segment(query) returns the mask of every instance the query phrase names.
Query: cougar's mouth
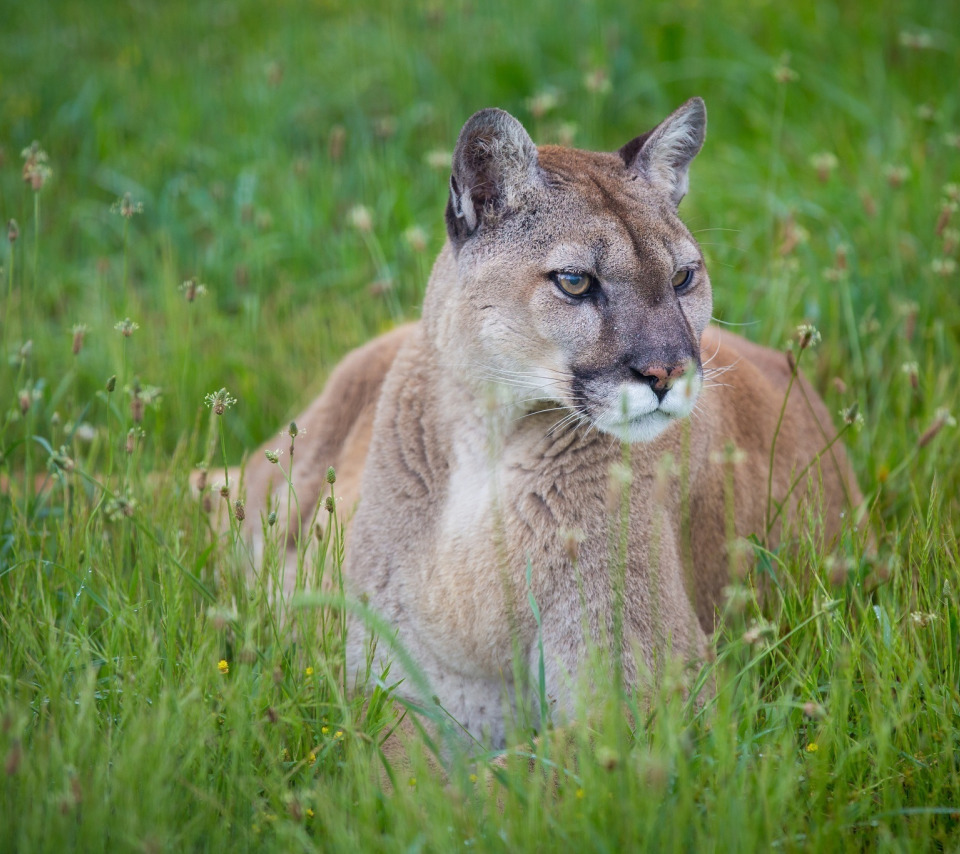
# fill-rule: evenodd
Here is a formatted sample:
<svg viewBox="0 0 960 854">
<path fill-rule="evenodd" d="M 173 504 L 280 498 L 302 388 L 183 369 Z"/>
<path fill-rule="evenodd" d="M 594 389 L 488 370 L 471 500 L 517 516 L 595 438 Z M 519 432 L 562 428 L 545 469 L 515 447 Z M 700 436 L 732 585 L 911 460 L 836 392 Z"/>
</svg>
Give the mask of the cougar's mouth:
<svg viewBox="0 0 960 854">
<path fill-rule="evenodd" d="M 691 414 L 695 406 L 702 384 L 699 372 L 694 372 L 676 381 L 661 398 L 650 386 L 634 382 L 623 382 L 596 390 L 599 394 L 585 394 L 586 399 L 596 402 L 585 407 L 588 415 L 597 429 L 630 443 L 653 441 L 672 423 Z"/>
</svg>

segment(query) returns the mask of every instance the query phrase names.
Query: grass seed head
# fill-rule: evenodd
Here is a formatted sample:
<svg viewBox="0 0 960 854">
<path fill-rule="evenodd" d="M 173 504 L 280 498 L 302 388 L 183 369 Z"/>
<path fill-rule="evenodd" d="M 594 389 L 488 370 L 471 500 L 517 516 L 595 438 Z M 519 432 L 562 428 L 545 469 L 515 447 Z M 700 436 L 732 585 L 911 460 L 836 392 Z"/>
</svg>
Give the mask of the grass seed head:
<svg viewBox="0 0 960 854">
<path fill-rule="evenodd" d="M 778 66 L 775 66 L 772 72 L 774 78 L 777 83 L 783 85 L 799 80 L 799 75 L 793 68 L 789 67 L 790 53 L 786 53 L 781 56 Z"/>
<path fill-rule="evenodd" d="M 50 470 L 57 470 L 69 473 L 75 469 L 75 461 L 69 455 L 66 446 L 61 446 L 58 452 L 51 454 L 49 461 Z"/>
<path fill-rule="evenodd" d="M 922 51 L 931 49 L 934 45 L 932 36 L 926 32 L 915 32 L 904 30 L 899 32 L 899 42 L 901 46 L 910 50 Z"/>
<path fill-rule="evenodd" d="M 194 276 L 180 284 L 180 289 L 188 303 L 193 303 L 199 297 L 207 295 L 207 289 L 205 285 L 198 282 Z"/>
<path fill-rule="evenodd" d="M 82 349 L 85 337 L 88 331 L 88 327 L 84 324 L 75 324 L 72 328 L 72 352 L 74 356 L 78 355 Z"/>
<path fill-rule="evenodd" d="M 111 212 L 119 215 L 128 220 L 134 216 L 143 213 L 143 203 L 139 201 L 134 201 L 130 192 L 125 192 L 123 197 L 114 202 L 111 208 Z"/>
<path fill-rule="evenodd" d="M 855 402 L 845 409 L 841 410 L 840 414 L 844 424 L 852 427 L 858 431 L 862 428 L 864 421 L 863 415 L 859 410 L 859 402 Z"/>
<path fill-rule="evenodd" d="M 397 128 L 397 121 L 395 117 L 391 115 L 385 115 L 375 119 L 373 125 L 374 134 L 378 139 L 385 140 L 392 138 L 396 134 Z"/>
<path fill-rule="evenodd" d="M 237 402 L 224 387 L 217 391 L 207 394 L 204 399 L 207 406 L 211 408 L 214 414 L 218 416 L 222 416 L 226 410 L 234 405 Z"/>
<path fill-rule="evenodd" d="M 542 118 L 549 112 L 556 108 L 560 102 L 560 94 L 554 89 L 546 89 L 536 94 L 527 100 L 527 106 L 534 118 L 538 119 Z"/>
<path fill-rule="evenodd" d="M 109 521 L 114 522 L 118 522 L 124 519 L 133 517 L 137 506 L 137 502 L 129 492 L 122 495 L 118 494 L 107 502 L 105 506 L 106 515 Z"/>
<path fill-rule="evenodd" d="M 131 418 L 135 424 L 141 424 L 144 414 L 144 401 L 140 393 L 139 383 L 135 381 L 134 387 L 130 392 L 131 396 L 130 407 Z"/>
<path fill-rule="evenodd" d="M 405 230 L 403 237 L 406 242 L 414 252 L 420 253 L 426 250 L 427 246 L 427 233 L 421 226 L 411 226 Z"/>
<path fill-rule="evenodd" d="M 19 228 L 16 220 L 12 218 L 8 220 L 7 227 L 7 236 L 9 244 L 14 244 L 19 237 Z"/>
<path fill-rule="evenodd" d="M 346 129 L 341 125 L 334 125 L 331 129 L 328 144 L 328 154 L 332 162 L 338 162 L 342 157 L 345 145 L 346 137 Z"/>
<path fill-rule="evenodd" d="M 935 228 L 935 233 L 938 237 L 942 236 L 944 231 L 949 223 L 951 218 L 957 207 L 957 203 L 949 200 L 942 203 Z"/>
<path fill-rule="evenodd" d="M 920 437 L 917 442 L 917 447 L 922 448 L 929 444 L 941 431 L 945 427 L 951 427 L 956 426 L 956 421 L 949 411 L 945 408 L 939 408 L 936 413 L 933 421 Z"/>
<path fill-rule="evenodd" d="M 743 637 L 744 642 L 752 646 L 758 644 L 774 639 L 777 635 L 777 629 L 774 624 L 760 618 L 752 624 L 750 628 L 745 631 Z"/>
<path fill-rule="evenodd" d="M 720 465 L 728 465 L 733 466 L 738 465 L 747 459 L 747 454 L 737 447 L 732 441 L 728 440 L 721 450 L 712 451 L 709 458 L 712 463 Z"/>
<path fill-rule="evenodd" d="M 849 251 L 847 245 L 843 243 L 838 243 L 835 249 L 835 267 L 839 270 L 847 270 L 848 264 L 848 255 Z"/>
<path fill-rule="evenodd" d="M 936 258 L 931 263 L 931 269 L 933 273 L 943 278 L 949 278 L 956 272 L 957 266 L 956 261 L 952 258 L 946 257 L 944 258 Z"/>
<path fill-rule="evenodd" d="M 451 164 L 453 153 L 446 149 L 434 149 L 427 152 L 424 156 L 424 161 L 427 166 L 438 171 L 445 171 L 449 169 Z"/>
<path fill-rule="evenodd" d="M 368 233 L 372 231 L 373 227 L 373 218 L 369 209 L 362 205 L 355 205 L 348 213 L 348 221 L 351 226 L 362 233 Z"/>
<path fill-rule="evenodd" d="M 919 364 L 915 361 L 909 361 L 911 362 L 906 362 L 901 365 L 901 372 L 903 373 L 908 377 L 911 387 L 916 391 L 919 387 Z"/>
<path fill-rule="evenodd" d="M 816 172 L 820 183 L 826 183 L 839 163 L 836 155 L 831 152 L 826 151 L 816 153 L 810 156 L 809 162 Z"/>
<path fill-rule="evenodd" d="M 612 514 L 619 509 L 624 491 L 629 489 L 632 478 L 632 472 L 624 463 L 616 462 L 609 467 L 605 505 L 607 512 Z"/>
<path fill-rule="evenodd" d="M 821 340 L 821 335 L 817 328 L 808 324 L 800 324 L 796 330 L 796 339 L 801 351 L 819 344 Z"/>
<path fill-rule="evenodd" d="M 944 256 L 952 256 L 960 245 L 960 230 L 952 228 L 945 228 L 941 236 L 943 240 L 942 252 Z"/>
<path fill-rule="evenodd" d="M 123 337 L 128 338 L 132 336 L 134 332 L 140 328 L 138 324 L 128 317 L 114 324 L 114 329 L 119 332 L 120 332 Z"/>
<path fill-rule="evenodd" d="M 28 184 L 34 192 L 39 192 L 52 174 L 47 153 L 41 148 L 39 142 L 35 141 L 21 152 L 24 162 L 22 174 L 23 181 Z"/>
<path fill-rule="evenodd" d="M 593 94 L 606 94 L 611 91 L 612 85 L 606 70 L 602 68 L 596 68 L 587 72 L 584 76 L 583 83 L 586 90 Z"/>
<path fill-rule="evenodd" d="M 336 481 L 336 473 L 334 467 L 330 466 L 327 470 L 326 475 L 326 482 L 332 486 Z"/>
<path fill-rule="evenodd" d="M 899 164 L 886 164 L 883 169 L 883 173 L 890 187 L 894 189 L 898 189 L 907 181 L 910 176 L 910 171 L 906 166 Z"/>
</svg>

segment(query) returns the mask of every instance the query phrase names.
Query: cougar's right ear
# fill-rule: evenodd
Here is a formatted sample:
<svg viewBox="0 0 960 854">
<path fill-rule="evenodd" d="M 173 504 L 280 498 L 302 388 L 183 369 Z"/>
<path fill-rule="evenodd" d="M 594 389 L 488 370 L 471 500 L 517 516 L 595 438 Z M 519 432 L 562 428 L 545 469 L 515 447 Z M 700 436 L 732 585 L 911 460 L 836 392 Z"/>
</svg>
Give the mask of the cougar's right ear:
<svg viewBox="0 0 960 854">
<path fill-rule="evenodd" d="M 536 146 L 518 120 L 503 110 L 490 108 L 479 111 L 470 118 L 461 130 L 453 156 L 450 183 L 450 197 L 446 212 L 447 229 L 451 240 L 457 248 L 485 222 L 516 206 L 521 189 L 540 179 Z"/>
</svg>

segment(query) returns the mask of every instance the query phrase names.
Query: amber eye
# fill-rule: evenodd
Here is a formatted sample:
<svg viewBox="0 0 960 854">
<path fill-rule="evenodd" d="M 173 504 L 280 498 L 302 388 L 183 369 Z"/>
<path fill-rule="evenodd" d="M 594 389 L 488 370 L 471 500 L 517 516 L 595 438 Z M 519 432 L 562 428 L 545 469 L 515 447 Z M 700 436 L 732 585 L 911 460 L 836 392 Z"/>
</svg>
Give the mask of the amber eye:
<svg viewBox="0 0 960 854">
<path fill-rule="evenodd" d="M 693 270 L 688 268 L 677 270 L 677 272 L 672 276 L 672 285 L 676 291 L 683 291 L 689 286 L 693 278 Z"/>
<path fill-rule="evenodd" d="M 593 280 L 589 275 L 584 273 L 557 272 L 552 274 L 552 277 L 557 286 L 568 295 L 576 297 L 583 297 L 589 292 L 593 284 Z"/>
</svg>

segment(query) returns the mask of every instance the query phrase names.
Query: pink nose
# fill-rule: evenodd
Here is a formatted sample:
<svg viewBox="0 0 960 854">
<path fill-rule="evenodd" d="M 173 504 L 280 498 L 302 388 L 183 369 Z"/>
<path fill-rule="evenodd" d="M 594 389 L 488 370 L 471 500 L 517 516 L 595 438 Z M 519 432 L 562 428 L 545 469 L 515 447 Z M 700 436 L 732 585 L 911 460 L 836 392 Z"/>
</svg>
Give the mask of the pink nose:
<svg viewBox="0 0 960 854">
<path fill-rule="evenodd" d="M 639 369 L 635 368 L 631 369 L 637 379 L 650 385 L 655 392 L 665 392 L 671 388 L 677 380 L 684 376 L 689 368 L 689 361 L 669 367 L 659 364 L 651 364 Z"/>
<path fill-rule="evenodd" d="M 681 364 L 669 368 L 662 365 L 649 365 L 643 369 L 643 373 L 650 378 L 650 384 L 656 391 L 670 389 L 676 381 L 687 372 L 687 364 Z"/>
</svg>

